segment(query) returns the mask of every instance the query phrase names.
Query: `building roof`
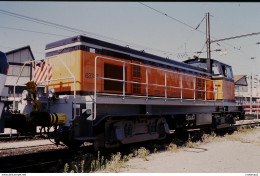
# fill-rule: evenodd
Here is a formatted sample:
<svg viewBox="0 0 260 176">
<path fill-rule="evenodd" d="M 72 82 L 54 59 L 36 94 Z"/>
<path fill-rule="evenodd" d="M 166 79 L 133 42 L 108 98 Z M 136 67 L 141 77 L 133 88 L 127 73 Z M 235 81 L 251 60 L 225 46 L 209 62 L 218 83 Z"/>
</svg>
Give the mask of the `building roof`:
<svg viewBox="0 0 260 176">
<path fill-rule="evenodd" d="M 13 86 L 17 84 L 16 83 L 19 85 L 23 84 L 31 80 L 32 78 L 32 64 L 27 64 L 25 65 L 23 64 L 27 61 L 35 60 L 35 59 L 31 50 L 30 46 L 29 45 L 23 47 L 6 52 L 7 60 L 9 63 L 9 67 L 6 79 L 5 85 Z M 18 78 L 19 74 L 20 76 L 19 81 L 17 82 Z M 22 66 L 23 68 L 22 72 L 21 73 Z"/>
<path fill-rule="evenodd" d="M 5 53 L 7 55 L 12 54 L 19 51 L 23 50 L 28 49 L 31 55 L 33 60 L 35 60 L 34 56 L 29 45 L 27 46 L 26 46 L 13 50 L 9 51 Z"/>
<path fill-rule="evenodd" d="M 234 78 L 235 85 L 244 86 L 248 86 L 247 81 L 247 75 L 235 75 Z"/>
</svg>

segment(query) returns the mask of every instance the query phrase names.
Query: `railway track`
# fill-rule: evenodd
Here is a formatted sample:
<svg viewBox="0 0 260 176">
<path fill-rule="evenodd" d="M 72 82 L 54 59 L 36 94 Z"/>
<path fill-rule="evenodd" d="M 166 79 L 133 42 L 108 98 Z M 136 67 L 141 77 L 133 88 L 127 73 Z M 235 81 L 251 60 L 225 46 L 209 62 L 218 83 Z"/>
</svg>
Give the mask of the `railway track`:
<svg viewBox="0 0 260 176">
<path fill-rule="evenodd" d="M 60 158 L 60 156 L 65 156 L 65 155 L 69 157 L 69 150 L 67 149 L 60 149 L 62 150 L 46 151 L 34 153 L 17 155 L 13 156 L 9 156 L 0 158 L 1 166 L 0 172 L 3 173 L 17 173 L 17 172 L 22 173 L 29 172 L 27 173 L 40 172 L 46 173 L 49 170 L 45 168 L 47 168 L 58 162 L 58 158 Z"/>
<path fill-rule="evenodd" d="M 13 135 L 7 134 L 0 134 L 0 141 L 20 141 L 28 139 L 42 138 L 41 137 L 40 135 L 30 136 L 23 135 L 21 136 L 22 135 L 12 134 Z"/>
<path fill-rule="evenodd" d="M 53 144 L 44 144 L 42 145 L 28 146 L 15 147 L 11 147 L 1 148 L 0 151 L 10 150 L 21 149 L 36 148 L 49 146 L 53 146 Z"/>
<path fill-rule="evenodd" d="M 11 156 L 0 157 L 0 173 L 42 173 L 59 172 L 63 172 L 63 168 L 66 162 L 70 162 L 74 158 L 80 153 L 85 153 L 83 154 L 89 153 L 93 155 L 98 152 L 94 152 L 93 148 L 90 144 L 90 146 L 85 146 L 81 147 L 77 150 L 71 150 L 67 148 L 47 150 L 45 151 L 40 151 L 32 153 L 22 154 L 15 155 Z M 123 153 L 127 153 L 131 152 L 131 148 L 137 148 L 141 146 L 149 146 L 149 143 L 151 144 L 151 142 L 145 142 L 147 143 L 141 143 L 133 145 L 128 145 L 123 148 L 112 150 L 107 150 L 102 154 L 105 154 L 105 157 L 109 157 L 113 153 L 119 150 L 119 151 Z M 235 124 L 233 129 L 236 129 L 240 127 L 251 127 L 260 126 L 260 120 L 256 120 L 247 120 L 239 121 L 239 123 Z M 20 149 L 21 150 L 31 148 L 38 148 L 50 145 L 52 144 L 47 144 L 45 145 L 39 145 L 31 146 L 27 147 L 7 148 L 0 149 L 0 152 Z M 166 143 L 173 140 L 171 135 L 169 138 L 160 142 Z M 158 144 L 158 142 L 153 142 L 156 143 Z"/>
<path fill-rule="evenodd" d="M 10 156 L 2 157 L 0 159 L 1 166 L 0 167 L 0 173 L 44 173 L 57 172 L 56 168 L 62 168 L 66 162 L 67 162 L 73 158 L 80 152 L 89 152 L 93 151 L 91 146 L 84 146 L 75 151 L 65 148 L 52 150 L 42 151 L 34 153 L 22 154 Z"/>
<path fill-rule="evenodd" d="M 37 133 L 33 135 L 21 135 L 16 133 L 14 134 L 3 133 L 5 134 L 0 134 L 0 141 L 20 141 L 30 139 L 43 139 L 47 137 L 44 137 L 41 133 Z"/>
</svg>

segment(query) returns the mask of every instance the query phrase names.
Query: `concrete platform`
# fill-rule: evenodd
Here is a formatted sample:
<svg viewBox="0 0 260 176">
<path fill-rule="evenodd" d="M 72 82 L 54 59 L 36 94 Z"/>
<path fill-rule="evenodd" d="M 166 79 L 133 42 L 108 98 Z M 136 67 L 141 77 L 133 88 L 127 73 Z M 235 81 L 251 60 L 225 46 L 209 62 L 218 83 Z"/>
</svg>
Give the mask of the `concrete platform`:
<svg viewBox="0 0 260 176">
<path fill-rule="evenodd" d="M 11 137 L 11 134 L 17 134 L 17 130 L 9 128 L 5 128 L 4 131 L 4 133 L 0 133 L 1 136 L 1 134 L 4 135 L 8 135 L 8 133 Z M 37 127 L 36 130 L 37 133 L 41 132 L 40 131 L 40 127 Z M 50 131 L 51 132 L 54 130 L 51 128 Z"/>
<path fill-rule="evenodd" d="M 6 142 L 0 143 L 0 151 L 1 149 L 5 149 L 18 148 L 23 147 L 38 146 L 42 145 L 53 144 L 50 140 L 35 140 L 31 141 L 22 141 L 16 142 L 18 141 L 10 142 Z"/>
<path fill-rule="evenodd" d="M 235 125 L 244 125 L 249 124 L 260 123 L 260 119 L 254 119 L 250 120 L 243 120 L 237 121 Z"/>
</svg>

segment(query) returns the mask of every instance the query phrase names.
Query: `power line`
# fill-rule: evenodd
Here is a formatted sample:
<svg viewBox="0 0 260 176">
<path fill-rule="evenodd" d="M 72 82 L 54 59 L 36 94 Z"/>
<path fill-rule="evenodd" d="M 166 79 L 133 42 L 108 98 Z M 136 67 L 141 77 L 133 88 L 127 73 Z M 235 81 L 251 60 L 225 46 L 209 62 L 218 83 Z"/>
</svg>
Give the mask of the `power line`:
<svg viewBox="0 0 260 176">
<path fill-rule="evenodd" d="M 202 48 L 200 52 L 196 52 L 199 54 L 198 57 L 199 57 L 201 53 L 202 53 L 206 45 L 206 42 L 205 42 L 203 47 Z"/>
<path fill-rule="evenodd" d="M 205 17 L 203 18 L 196 28 L 195 28 L 192 26 L 186 23 L 171 16 L 170 16 L 167 14 L 152 7 L 148 5 L 141 2 L 137 2 L 139 3 L 144 6 L 145 6 L 150 9 L 157 12 L 158 13 L 159 13 L 169 18 L 182 24 L 190 28 L 203 34 L 207 34 L 206 33 L 200 30 L 198 30 L 199 27 L 205 18 Z M 205 44 L 202 49 L 203 50 L 205 46 Z"/>
<path fill-rule="evenodd" d="M 192 29 L 194 29 L 194 30 L 204 34 L 206 34 L 205 32 L 198 30 L 198 28 L 204 19 L 204 17 L 202 20 L 199 25 L 195 28 L 188 24 L 171 16 L 170 16 L 167 14 L 152 7 L 148 5 L 141 2 L 138 2 L 144 6 L 146 6 L 148 8 L 154 10 L 152 11 L 156 11 L 156 12 L 161 14 L 180 23 Z M 225 42 L 222 42 L 225 44 L 233 48 L 234 49 L 236 49 L 242 52 L 240 49 L 238 49 L 232 45 Z M 215 37 L 211 36 L 213 39 L 217 39 Z"/>
<path fill-rule="evenodd" d="M 171 16 L 169 16 L 169 15 L 154 8 L 150 6 L 148 6 L 148 5 L 141 2 L 138 3 L 143 4 L 141 5 L 145 6 L 163 15 L 169 18 L 182 24 L 194 30 L 196 30 L 204 34 L 205 34 L 205 32 L 198 30 L 192 26 L 184 22 L 182 22 L 182 21 L 175 18 Z"/>
<path fill-rule="evenodd" d="M 205 15 L 204 17 L 195 29 L 196 30 L 197 30 L 205 18 Z"/>
<path fill-rule="evenodd" d="M 59 36 L 65 37 L 69 37 L 71 36 L 62 35 L 51 33 L 41 32 L 32 30 L 17 28 L 2 26 L 0 26 L 0 28 L 15 30 L 20 31 L 26 32 L 30 32 L 35 33 L 48 35 Z M 154 51 L 161 52 L 164 54 L 167 54 L 166 51 L 159 50 L 155 49 L 153 49 Z M 177 52 L 179 53 L 174 54 L 177 55 L 178 58 L 181 53 Z M 186 52 L 189 53 L 194 53 L 192 52 Z M 146 49 L 148 48 L 143 48 Z M 11 49 L 13 49 L 12 47 Z M 172 55 L 171 53 L 170 55 Z M 149 51 L 149 48 L 148 49 Z"/>
<path fill-rule="evenodd" d="M 112 38 L 101 35 L 100 35 L 93 33 L 78 29 L 63 25 L 55 23 L 40 19 L 27 16 L 19 14 L 4 10 L 0 9 L 0 13 L 11 16 L 22 19 L 29 21 L 35 22 L 36 23 L 43 24 L 49 26 L 55 27 L 61 29 L 76 33 L 82 34 L 86 34 L 86 33 L 88 34 L 97 36 L 105 38 L 112 39 Z M 112 40 L 116 40 L 122 42 L 122 41 L 115 39 Z"/>
<path fill-rule="evenodd" d="M 41 34 L 51 35 L 55 36 L 68 37 L 69 37 L 69 36 L 57 34 L 51 33 L 42 32 L 25 29 L 13 28 L 12 27 L 0 26 L 0 28 L 8 29 L 20 31 L 29 32 Z"/>
<path fill-rule="evenodd" d="M 0 47 L 8 49 L 13 49 L 11 50 L 16 49 L 18 49 L 13 47 L 8 46 L 0 45 Z M 34 52 L 41 54 L 44 54 L 42 55 L 46 54 L 44 52 L 36 51 L 34 49 Z"/>
<path fill-rule="evenodd" d="M 43 20 L 36 18 L 30 17 L 23 15 L 15 13 L 0 9 L 0 13 L 17 18 L 18 18 L 29 21 L 57 28 L 64 30 L 65 30 L 76 33 L 82 33 L 85 35 L 86 33 L 92 35 L 97 36 L 103 38 L 109 39 L 113 41 L 117 41 L 121 43 L 126 43 L 130 45 L 150 50 L 163 53 L 163 54 L 167 54 L 172 55 L 172 54 L 176 55 L 180 54 L 178 53 L 167 51 L 161 50 L 149 47 L 147 47 L 139 45 L 132 43 L 127 42 L 109 37 L 93 33 L 79 29 L 70 27 L 68 26 L 62 25 L 44 20 Z M 8 28 L 11 29 L 16 30 L 20 30 L 22 31 L 38 33 L 52 35 L 61 36 L 63 36 L 68 37 L 64 35 L 54 34 L 43 32 L 35 31 L 24 29 L 12 28 Z M 176 20 L 181 23 L 193 29 L 194 29 L 193 27 L 170 16 L 169 16 L 166 14 L 169 18 Z M 158 11 L 156 12 L 163 13 L 153 8 L 151 9 Z M 142 3 L 140 3 L 146 6 L 148 6 Z M 3 28 L 7 28 L 9 27 L 1 27 Z M 198 31 L 204 33 L 204 32 L 197 30 Z M 188 53 L 192 53 L 194 52 L 190 52 Z"/>
<path fill-rule="evenodd" d="M 177 53 L 156 49 L 149 47 L 147 47 L 124 41 L 120 40 L 105 36 L 93 33 L 79 29 L 70 27 L 68 26 L 62 25 L 55 23 L 40 19 L 27 16 L 15 13 L 0 9 L 0 13 L 17 18 L 18 18 L 29 21 L 45 25 L 61 29 L 66 30 L 71 32 L 83 34 L 83 35 L 88 34 L 95 36 L 102 37 L 100 38 L 105 38 L 110 40 L 115 41 L 122 43 L 126 43 L 130 45 L 135 46 L 149 50 L 155 51 L 163 53 L 167 53 L 177 55 Z"/>
</svg>

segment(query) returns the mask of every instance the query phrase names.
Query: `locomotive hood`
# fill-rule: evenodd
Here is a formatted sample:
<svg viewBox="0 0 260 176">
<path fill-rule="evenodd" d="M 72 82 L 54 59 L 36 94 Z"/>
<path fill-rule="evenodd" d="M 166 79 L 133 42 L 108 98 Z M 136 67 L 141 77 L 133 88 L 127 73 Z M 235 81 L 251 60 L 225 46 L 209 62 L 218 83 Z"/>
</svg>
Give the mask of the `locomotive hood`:
<svg viewBox="0 0 260 176">
<path fill-rule="evenodd" d="M 166 65 L 171 65 L 178 68 L 182 70 L 186 70 L 188 69 L 195 73 L 198 72 L 205 75 L 209 75 L 207 71 L 205 69 L 193 66 L 192 65 L 177 61 L 159 56 L 130 48 L 125 46 L 122 46 L 104 41 L 89 37 L 80 35 L 68 38 L 58 41 L 47 44 L 45 49 L 46 53 L 46 57 L 49 57 L 63 53 L 69 52 L 77 50 L 84 50 L 88 51 L 89 48 L 94 48 L 97 53 L 105 55 L 112 52 L 117 53 L 119 53 L 115 55 L 122 55 L 124 59 L 131 59 L 132 57 L 139 58 L 141 59 L 143 63 L 150 65 L 154 64 L 154 65 L 159 67 L 168 68 Z M 165 66 L 160 66 L 160 65 L 164 65 Z"/>
</svg>

